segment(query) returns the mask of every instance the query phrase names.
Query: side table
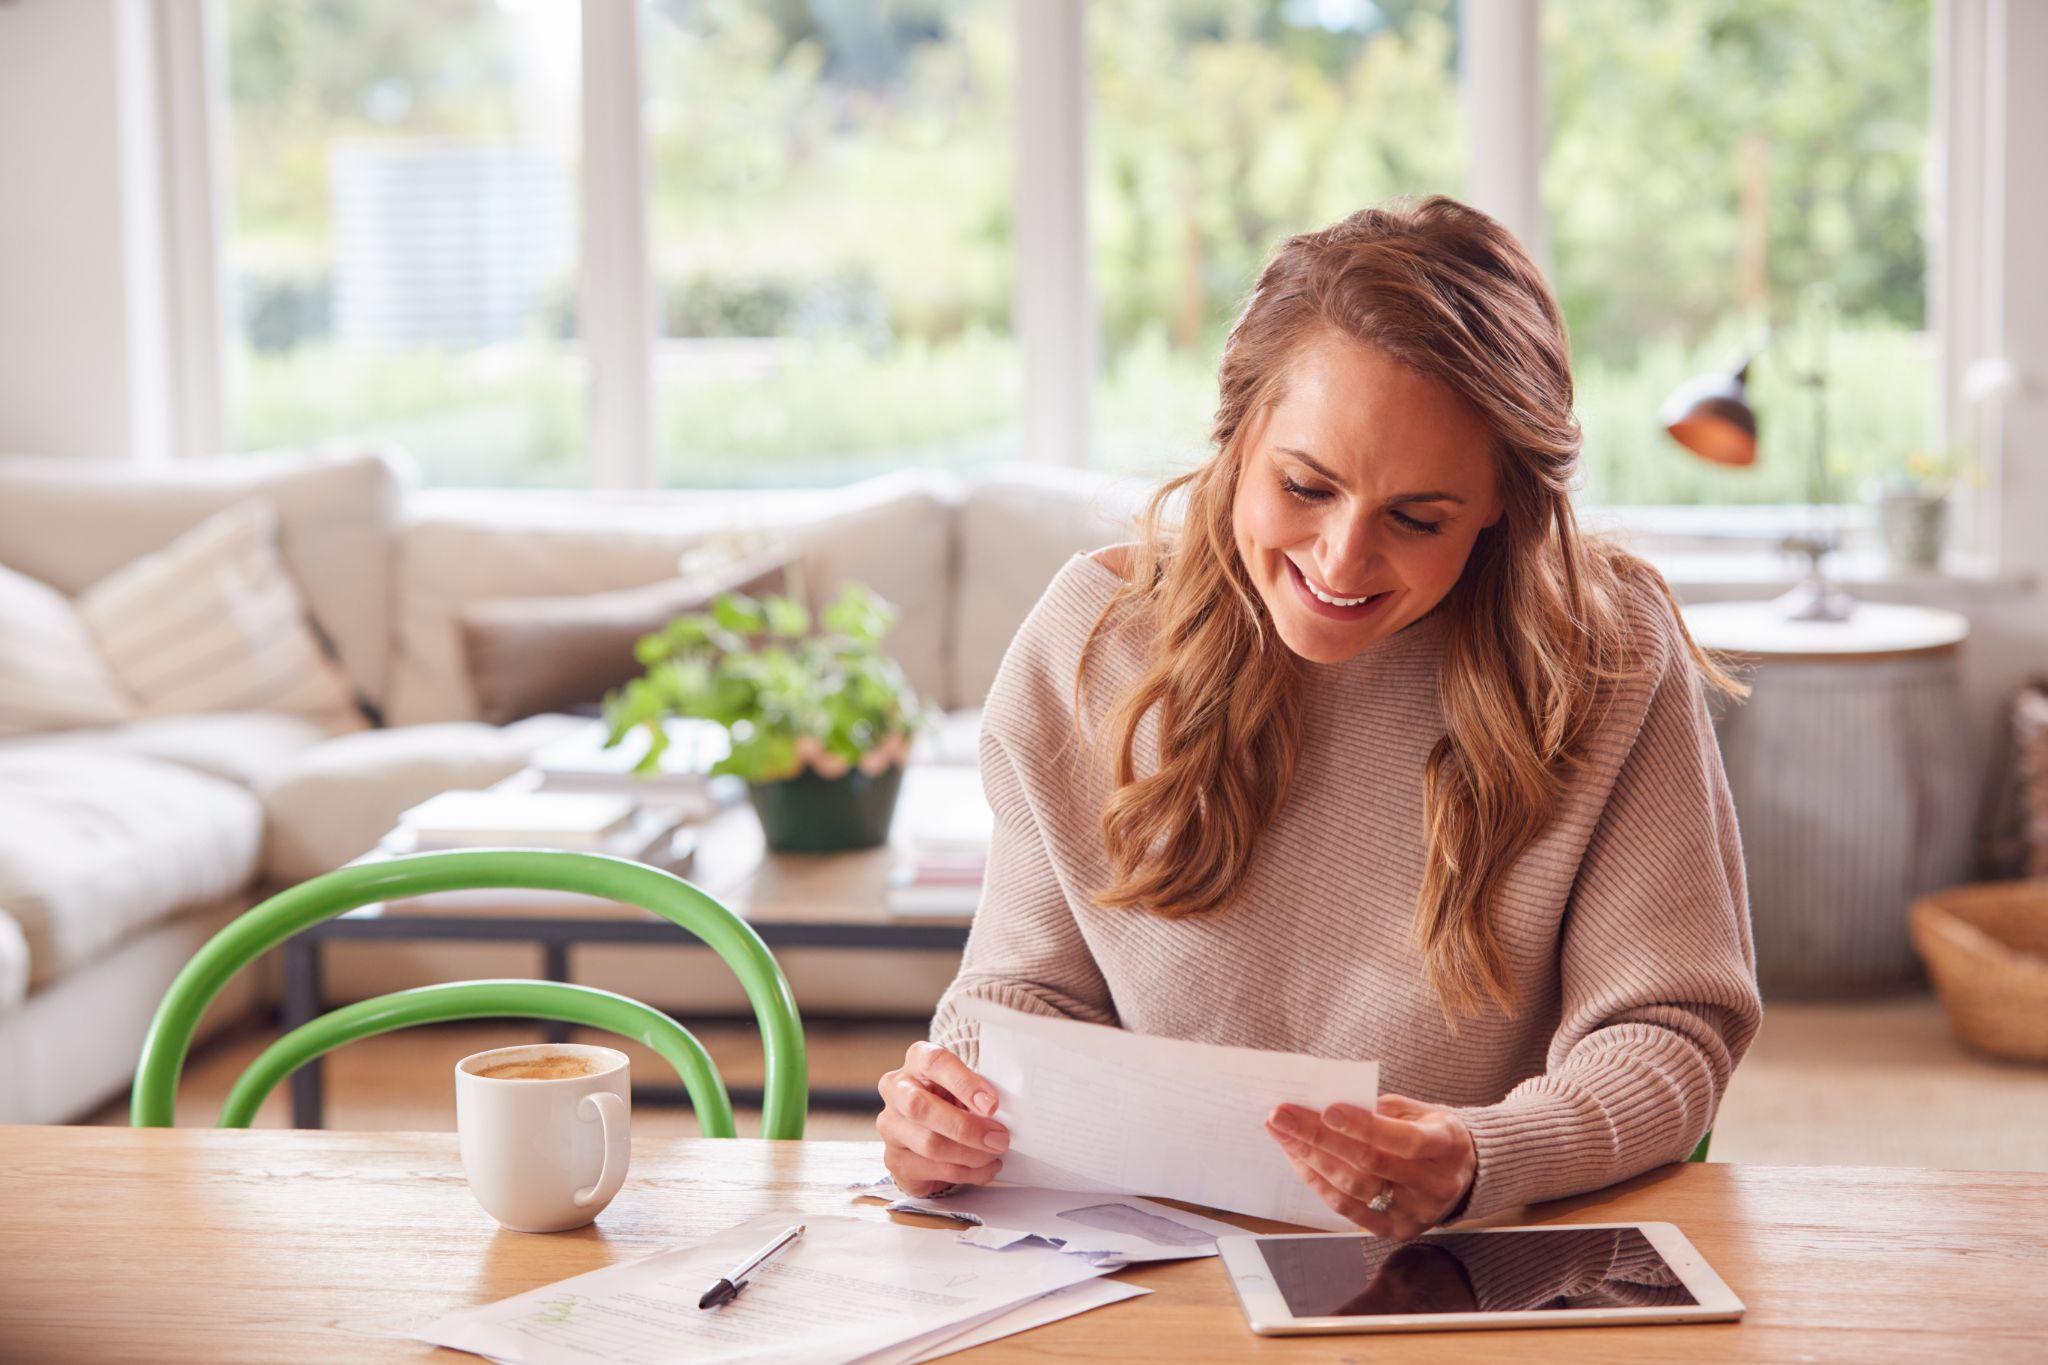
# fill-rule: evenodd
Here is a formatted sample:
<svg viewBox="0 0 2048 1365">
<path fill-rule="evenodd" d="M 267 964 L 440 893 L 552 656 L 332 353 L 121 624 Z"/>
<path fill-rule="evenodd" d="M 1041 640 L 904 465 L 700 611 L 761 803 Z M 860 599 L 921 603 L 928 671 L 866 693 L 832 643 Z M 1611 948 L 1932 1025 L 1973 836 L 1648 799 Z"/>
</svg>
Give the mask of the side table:
<svg viewBox="0 0 2048 1365">
<path fill-rule="evenodd" d="M 1740 824 L 1761 984 L 1768 995 L 1839 995 L 1892 989 L 1916 980 L 1919 968 L 1908 937 L 1908 906 L 1920 895 L 1968 878 L 1974 785 L 1970 737 L 1959 704 L 1956 658 L 1969 624 L 1955 612 L 1859 602 L 1847 622 L 1787 621 L 1767 602 L 1697 604 L 1684 611 L 1687 625 L 1699 645 L 1729 655 L 1753 687 L 1748 701 L 1716 707 L 1716 728 Z"/>
</svg>

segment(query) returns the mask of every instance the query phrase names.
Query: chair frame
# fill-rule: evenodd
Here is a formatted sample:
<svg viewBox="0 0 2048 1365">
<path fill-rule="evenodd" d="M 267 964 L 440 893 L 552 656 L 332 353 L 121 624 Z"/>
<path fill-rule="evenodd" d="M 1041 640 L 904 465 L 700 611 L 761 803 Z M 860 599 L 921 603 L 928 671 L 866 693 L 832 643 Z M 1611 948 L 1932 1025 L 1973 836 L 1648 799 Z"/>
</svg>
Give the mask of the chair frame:
<svg viewBox="0 0 2048 1365">
<path fill-rule="evenodd" d="M 673 874 L 612 856 L 554 850 L 462 850 L 411 855 L 350 865 L 274 895 L 224 927 L 187 963 L 161 1001 L 144 1042 L 131 1100 L 131 1122 L 140 1128 L 173 1126 L 176 1090 L 198 1021 L 221 989 L 243 967 L 307 927 L 374 902 L 455 890 L 536 889 L 590 895 L 632 904 L 668 919 L 710 946 L 736 973 L 761 1029 L 765 1059 L 762 1136 L 783 1139 L 802 1138 L 808 1095 L 808 1070 L 801 1019 L 786 979 L 757 932 L 715 898 Z M 541 1018 L 599 1028 L 645 1043 L 673 1066 L 691 1097 L 705 1136 L 733 1136 L 732 1110 L 723 1082 L 700 1042 L 666 1014 L 624 996 L 563 982 L 500 980 L 446 983 L 397 992 L 334 1010 L 278 1039 L 244 1070 L 223 1106 L 220 1127 L 247 1127 L 265 1097 L 295 1069 L 346 1043 L 419 1023 L 490 1017 Z"/>
</svg>

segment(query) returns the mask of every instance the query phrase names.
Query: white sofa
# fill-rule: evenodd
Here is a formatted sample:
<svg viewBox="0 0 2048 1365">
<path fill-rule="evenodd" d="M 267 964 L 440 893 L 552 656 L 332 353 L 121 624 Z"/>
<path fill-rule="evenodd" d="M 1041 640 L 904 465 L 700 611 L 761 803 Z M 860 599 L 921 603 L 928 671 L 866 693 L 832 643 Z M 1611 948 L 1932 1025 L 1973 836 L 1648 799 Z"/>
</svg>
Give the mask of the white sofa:
<svg viewBox="0 0 2048 1365">
<path fill-rule="evenodd" d="M 622 494 L 417 491 L 398 452 L 331 448 L 290 455 L 237 457 L 160 467 L 18 456 L 0 459 L 0 563 L 73 594 L 243 497 L 265 494 L 279 507 L 281 553 L 340 666 L 385 725 L 336 736 L 282 715 L 203 715 L 0 741 L 0 1055 L 13 1081 L 0 1091 L 0 1122 L 65 1121 L 124 1090 L 147 1023 L 168 982 L 210 932 L 267 893 L 362 854 L 407 806 L 450 786 L 490 783 L 514 771 L 566 722 L 546 715 L 501 728 L 476 721 L 456 631 L 456 613 L 476 599 L 565 595 L 630 587 L 673 576 L 680 552 L 734 526 L 785 532 L 815 596 L 858 578 L 903 608 L 891 646 L 920 692 L 950 709 L 979 705 L 1013 630 L 1067 556 L 1120 537 L 1141 489 L 1061 471 L 1016 468 L 966 480 L 913 472 L 836 490 Z M 534 973 L 536 955 L 513 945 L 338 945 L 328 964 L 329 993 L 343 998 L 457 976 Z M 953 966 L 942 954 L 853 973 L 846 957 L 784 955 L 800 1004 L 909 1010 L 930 1004 Z M 696 955 L 589 951 L 576 960 L 577 978 L 678 1007 L 729 1008 L 737 990 Z M 213 1029 L 275 995 L 269 971 L 247 974 L 208 1017 Z"/>
</svg>

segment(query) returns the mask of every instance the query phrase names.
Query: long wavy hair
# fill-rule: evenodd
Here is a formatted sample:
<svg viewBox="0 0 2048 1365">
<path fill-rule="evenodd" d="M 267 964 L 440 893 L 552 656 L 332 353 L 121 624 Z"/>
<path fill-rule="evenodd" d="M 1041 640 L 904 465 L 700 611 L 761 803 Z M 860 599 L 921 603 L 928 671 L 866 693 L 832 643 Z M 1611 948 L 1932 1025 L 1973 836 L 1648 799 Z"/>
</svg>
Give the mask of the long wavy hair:
<svg viewBox="0 0 2048 1365">
<path fill-rule="evenodd" d="M 1459 581 L 1437 609 L 1447 625 L 1439 692 L 1447 730 L 1427 759 L 1423 820 L 1427 856 L 1413 923 L 1427 975 L 1451 1024 L 1491 1003 L 1513 1013 L 1513 984 L 1494 918 L 1505 875 L 1548 824 L 1618 682 L 1641 674 L 1647 653 L 1625 615 L 1630 580 L 1670 591 L 1648 565 L 1578 529 L 1568 493 L 1580 450 L 1566 335 L 1559 310 L 1539 272 L 1509 232 L 1482 212 L 1440 196 L 1358 212 L 1327 228 L 1285 239 L 1263 270 L 1224 346 L 1210 458 L 1157 490 L 1141 520 L 1125 584 L 1094 625 L 1076 679 L 1077 701 L 1090 657 L 1110 617 L 1132 607 L 1154 641 L 1147 670 L 1111 704 L 1102 748 L 1113 781 L 1100 826 L 1112 878 L 1095 903 L 1173 918 L 1224 910 L 1245 882 L 1261 838 L 1288 795 L 1301 744 L 1300 661 L 1278 638 L 1234 542 L 1232 510 L 1250 438 L 1283 390 L 1289 364 L 1306 343 L 1332 333 L 1376 348 L 1457 392 L 1489 427 L 1504 516 L 1478 538 Z M 1157 767 L 1140 777 L 1136 757 L 1141 722 L 1157 713 Z M 1741 686 L 1686 637 L 1693 664 L 1712 686 L 1734 694 Z"/>
</svg>

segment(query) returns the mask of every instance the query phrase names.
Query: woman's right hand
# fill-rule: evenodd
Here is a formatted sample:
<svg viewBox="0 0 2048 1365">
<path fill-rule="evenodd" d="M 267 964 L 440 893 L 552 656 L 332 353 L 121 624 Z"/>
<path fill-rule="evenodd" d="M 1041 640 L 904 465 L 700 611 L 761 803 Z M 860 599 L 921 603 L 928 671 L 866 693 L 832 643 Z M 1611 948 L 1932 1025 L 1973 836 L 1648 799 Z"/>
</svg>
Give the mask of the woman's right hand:
<svg viewBox="0 0 2048 1365">
<path fill-rule="evenodd" d="M 1008 1131 L 991 1117 L 998 1105 L 995 1090 L 952 1052 L 923 1040 L 909 1047 L 902 1067 L 884 1074 L 877 1086 L 885 1105 L 875 1124 L 885 1144 L 885 1165 L 898 1188 L 911 1197 L 927 1197 L 959 1184 L 986 1184 L 996 1177 L 1009 1144 Z"/>
</svg>

